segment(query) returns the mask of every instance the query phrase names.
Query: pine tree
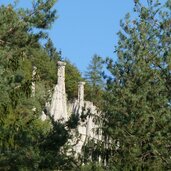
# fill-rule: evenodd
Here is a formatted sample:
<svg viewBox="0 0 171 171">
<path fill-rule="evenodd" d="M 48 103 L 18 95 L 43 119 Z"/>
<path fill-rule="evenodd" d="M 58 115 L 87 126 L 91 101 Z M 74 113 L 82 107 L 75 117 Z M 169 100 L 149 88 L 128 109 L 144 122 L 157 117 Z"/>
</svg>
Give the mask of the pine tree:
<svg viewBox="0 0 171 171">
<path fill-rule="evenodd" d="M 103 61 L 101 57 L 97 55 L 94 55 L 92 58 L 85 74 L 85 79 L 87 80 L 88 84 L 85 89 L 87 95 L 86 98 L 96 103 L 97 106 L 98 104 L 101 100 L 100 100 L 102 95 L 103 91 L 102 91 L 104 87 L 103 73 Z"/>
<path fill-rule="evenodd" d="M 91 87 L 98 87 L 96 86 L 103 87 L 102 73 L 103 71 L 102 58 L 100 56 L 96 55 L 94 55 L 91 60 L 89 66 L 87 68 L 87 73 L 86 71 L 85 76 L 87 80 L 90 84 L 91 85 L 93 86 Z"/>
<path fill-rule="evenodd" d="M 72 64 L 69 60 L 65 60 L 66 64 L 67 62 L 66 69 L 66 92 L 68 100 L 72 100 L 71 101 L 77 98 L 78 96 L 78 82 L 83 80 L 81 76 L 81 74 L 77 68 L 77 67 Z"/>
<path fill-rule="evenodd" d="M 105 96 L 106 101 L 104 111 L 104 133 L 109 136 L 110 153 L 109 164 L 114 170 L 167 170 L 171 169 L 170 149 L 171 143 L 170 134 L 171 126 L 170 122 L 171 118 L 170 93 L 170 89 L 168 83 L 170 79 L 170 45 L 171 41 L 170 28 L 170 1 L 167 1 L 165 8 L 161 8 L 160 2 L 147 0 L 147 6 L 143 5 L 140 1 L 135 1 L 135 6 L 134 10 L 138 17 L 132 21 L 129 14 L 127 14 L 124 21 L 121 21 L 121 30 L 118 34 L 119 38 L 118 44 L 116 47 L 116 52 L 119 60 L 115 63 L 110 59 L 108 61 L 108 68 L 111 73 L 109 80 L 108 78 L 107 88 Z"/>
<path fill-rule="evenodd" d="M 57 64 L 57 61 L 62 60 L 60 55 L 57 51 L 57 50 L 54 46 L 52 40 L 51 41 L 50 37 L 45 45 L 45 49 L 48 54 L 48 56 L 49 56 L 51 60 L 54 60 Z"/>
<path fill-rule="evenodd" d="M 0 170 L 27 170 L 62 169 L 68 168 L 73 161 L 71 157 L 66 155 L 61 149 L 64 149 L 67 141 L 70 136 L 69 131 L 67 126 L 54 122 L 52 117 L 49 121 L 41 122 L 40 116 L 46 102 L 48 90 L 56 83 L 56 63 L 49 58 L 51 57 L 39 42 L 42 39 L 47 37 L 45 30 L 49 28 L 56 17 L 55 12 L 52 8 L 55 2 L 54 0 L 40 0 L 38 1 L 34 1 L 32 9 L 20 9 L 15 8 L 11 5 L 0 7 L 0 87 L 0 95 L 1 93 L 0 103 Z M 36 82 L 36 92 L 35 97 L 31 97 L 32 70 L 35 65 L 37 68 L 37 74 L 34 79 Z M 66 162 L 68 166 L 65 165 Z"/>
</svg>

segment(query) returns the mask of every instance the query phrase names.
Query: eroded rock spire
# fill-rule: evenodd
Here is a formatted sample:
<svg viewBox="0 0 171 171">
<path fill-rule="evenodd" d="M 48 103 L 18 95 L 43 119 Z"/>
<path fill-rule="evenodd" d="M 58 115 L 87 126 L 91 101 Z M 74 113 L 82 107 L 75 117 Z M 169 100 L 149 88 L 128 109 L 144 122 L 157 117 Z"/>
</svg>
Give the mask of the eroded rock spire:
<svg viewBox="0 0 171 171">
<path fill-rule="evenodd" d="M 66 121 L 68 119 L 67 114 L 66 98 L 65 83 L 65 67 L 66 63 L 64 62 L 58 61 L 58 70 L 57 74 L 58 78 L 57 85 L 55 87 L 52 99 L 50 112 L 52 116 L 53 116 L 55 120 L 64 119 Z"/>
</svg>

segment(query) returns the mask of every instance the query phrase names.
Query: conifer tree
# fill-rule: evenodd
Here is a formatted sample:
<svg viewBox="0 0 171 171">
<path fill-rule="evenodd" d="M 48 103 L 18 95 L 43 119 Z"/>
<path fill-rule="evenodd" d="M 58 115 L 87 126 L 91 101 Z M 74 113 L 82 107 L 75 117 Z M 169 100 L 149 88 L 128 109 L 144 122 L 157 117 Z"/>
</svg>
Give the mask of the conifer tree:
<svg viewBox="0 0 171 171">
<path fill-rule="evenodd" d="M 68 100 L 72 100 L 71 101 L 77 98 L 78 98 L 78 82 L 82 80 L 83 80 L 81 76 L 81 74 L 75 65 L 70 62 L 69 60 L 65 60 L 66 64 L 67 62 L 66 69 L 66 92 Z"/>
<path fill-rule="evenodd" d="M 50 58 L 50 59 L 55 61 L 56 62 L 60 60 L 62 60 L 60 55 L 57 51 L 57 50 L 54 46 L 52 40 L 51 41 L 50 37 L 45 45 L 45 49 L 48 54 L 48 55 Z"/>
<path fill-rule="evenodd" d="M 90 84 L 91 85 L 94 87 L 100 86 L 98 87 L 103 87 L 102 73 L 103 71 L 102 58 L 100 56 L 96 55 L 94 55 L 91 60 L 89 66 L 87 68 L 87 73 L 86 71 L 85 76 L 87 80 Z"/>
<path fill-rule="evenodd" d="M 102 91 L 104 87 L 103 73 L 103 61 L 101 57 L 95 54 L 92 58 L 85 74 L 85 79 L 87 80 L 88 84 L 87 86 L 86 84 L 85 92 L 86 90 L 87 94 L 86 98 L 96 103 L 97 106 L 100 101 L 101 101 L 101 98 L 103 91 Z"/>
<path fill-rule="evenodd" d="M 147 6 L 139 1 L 135 1 L 135 6 L 134 10 L 137 14 L 137 18 L 131 20 L 130 15 L 127 14 L 124 21 L 121 21 L 121 30 L 118 34 L 119 38 L 118 44 L 116 47 L 116 51 L 118 58 L 117 62 L 115 64 L 110 58 L 108 61 L 108 68 L 111 73 L 109 80 L 108 78 L 107 88 L 105 96 L 106 101 L 104 111 L 104 131 L 109 137 L 108 145 L 110 148 L 109 157 L 109 164 L 113 170 L 167 170 L 171 169 L 171 161 L 170 157 L 171 143 L 170 135 L 171 125 L 170 87 L 168 83 L 170 79 L 170 57 L 171 52 L 170 17 L 170 9 L 171 5 L 169 0 L 163 8 L 158 1 L 152 0 L 147 0 Z"/>
<path fill-rule="evenodd" d="M 55 12 L 52 8 L 55 2 L 54 0 L 40 0 L 38 1 L 34 1 L 32 9 L 24 9 L 15 7 L 11 5 L 5 6 L 0 6 L 0 86 L 0 155 L 0 170 L 29 170 L 60 169 L 66 169 L 71 166 L 69 163 L 73 162 L 71 157 L 61 152 L 70 136 L 69 134 L 68 127 L 59 123 L 55 123 L 52 117 L 49 121 L 41 122 L 40 117 L 41 113 L 44 108 L 45 103 L 47 99 L 47 92 L 54 85 L 56 78 L 56 66 L 55 62 L 51 60 L 49 55 L 39 42 L 42 39 L 47 37 L 45 30 L 49 28 L 56 17 Z M 32 81 L 36 81 L 36 90 L 35 97 L 31 96 L 31 85 Z M 34 66 L 36 66 L 37 72 L 35 78 L 32 78 L 32 71 Z"/>
</svg>

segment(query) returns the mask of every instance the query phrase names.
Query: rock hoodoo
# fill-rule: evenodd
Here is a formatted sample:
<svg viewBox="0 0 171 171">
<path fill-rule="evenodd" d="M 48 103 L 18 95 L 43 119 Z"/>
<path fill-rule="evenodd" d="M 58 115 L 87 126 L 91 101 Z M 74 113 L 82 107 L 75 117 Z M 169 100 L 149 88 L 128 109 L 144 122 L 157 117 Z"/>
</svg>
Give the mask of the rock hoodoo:
<svg viewBox="0 0 171 171">
<path fill-rule="evenodd" d="M 55 122 L 61 120 L 65 122 L 66 121 L 67 121 L 71 114 L 75 114 L 79 116 L 79 117 L 84 113 L 89 113 L 93 114 L 87 117 L 84 121 L 80 121 L 80 123 L 77 128 L 77 130 L 79 134 L 79 139 L 76 138 L 76 137 L 72 140 L 71 144 L 76 144 L 74 148 L 74 149 L 76 153 L 77 154 L 81 153 L 83 145 L 84 145 L 87 139 L 93 139 L 91 138 L 99 139 L 100 141 L 101 136 L 94 131 L 98 126 L 98 125 L 94 123 L 93 118 L 99 114 L 97 110 L 96 106 L 94 106 L 92 102 L 86 101 L 84 99 L 84 88 L 85 82 L 79 82 L 78 85 L 78 98 L 72 103 L 67 102 L 67 99 L 65 87 L 65 69 L 66 63 L 64 62 L 58 61 L 58 70 L 57 74 L 58 78 L 57 84 L 54 89 L 52 96 L 51 104 L 49 106 L 49 111 L 51 116 L 54 117 Z"/>
<path fill-rule="evenodd" d="M 50 113 L 54 118 L 55 122 L 56 121 L 60 119 L 64 119 L 65 122 L 68 118 L 67 112 L 66 99 L 65 82 L 65 67 L 66 63 L 64 62 L 58 61 L 58 75 L 57 73 L 58 78 L 57 85 L 55 87 L 54 92 L 52 98 L 50 109 Z"/>
</svg>

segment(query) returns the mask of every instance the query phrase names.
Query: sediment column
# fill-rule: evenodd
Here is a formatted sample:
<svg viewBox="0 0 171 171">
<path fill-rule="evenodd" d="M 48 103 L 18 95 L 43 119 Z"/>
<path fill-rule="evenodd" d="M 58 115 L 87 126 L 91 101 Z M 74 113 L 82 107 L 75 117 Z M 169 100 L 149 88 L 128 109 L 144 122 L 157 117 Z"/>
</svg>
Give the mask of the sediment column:
<svg viewBox="0 0 171 171">
<path fill-rule="evenodd" d="M 79 108 L 85 107 L 84 106 L 84 88 L 85 82 L 79 82 L 78 87 L 78 98 Z"/>
<path fill-rule="evenodd" d="M 67 108 L 66 97 L 65 82 L 65 69 L 66 63 L 64 62 L 58 61 L 58 81 L 57 86 L 58 84 L 59 98 L 59 102 L 58 100 L 59 106 L 59 116 L 62 118 L 64 118 L 64 120 L 67 120 L 68 116 L 67 118 Z"/>
<path fill-rule="evenodd" d="M 54 92 L 52 98 L 50 109 L 50 113 L 54 118 L 55 122 L 56 121 L 60 119 L 64 119 L 65 122 L 68 119 L 67 114 L 66 98 L 65 85 L 65 67 L 66 63 L 64 62 L 58 61 L 58 68 L 57 75 L 58 79 L 57 84 L 55 87 Z"/>
<path fill-rule="evenodd" d="M 76 147 L 75 145 L 75 150 L 77 154 L 81 153 L 83 145 L 84 145 L 86 138 L 86 129 L 85 122 L 82 123 L 82 121 L 80 125 L 79 124 L 77 128 L 80 135 L 80 140 L 78 141 Z M 82 112 L 84 105 L 84 88 L 85 82 L 79 82 L 78 87 L 78 109 L 77 111 L 80 116 L 82 113 Z"/>
<path fill-rule="evenodd" d="M 58 61 L 57 65 L 58 63 L 58 75 L 57 73 L 58 79 L 57 84 L 60 86 L 61 90 L 65 92 L 65 69 L 66 63 L 64 62 Z"/>
<path fill-rule="evenodd" d="M 32 80 L 31 93 L 31 97 L 35 97 L 35 88 L 36 90 L 35 86 L 36 88 L 35 82 L 35 78 L 37 67 L 33 66 L 32 76 Z"/>
</svg>

